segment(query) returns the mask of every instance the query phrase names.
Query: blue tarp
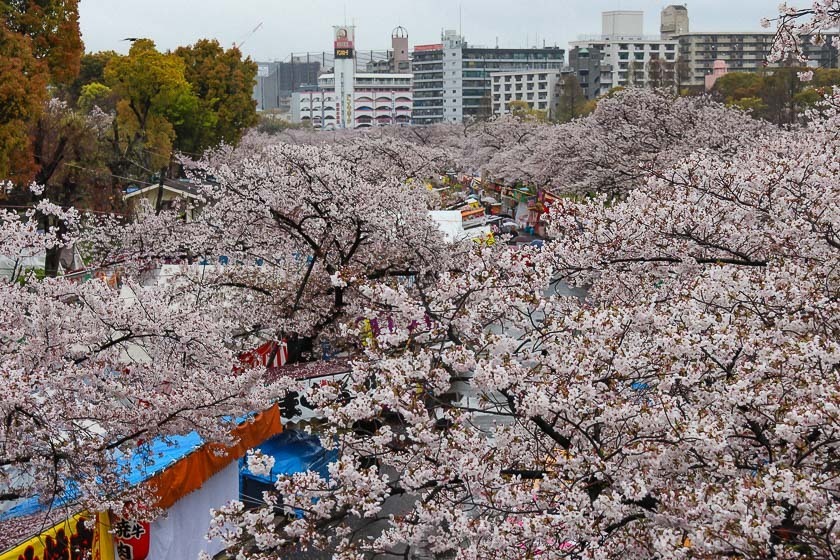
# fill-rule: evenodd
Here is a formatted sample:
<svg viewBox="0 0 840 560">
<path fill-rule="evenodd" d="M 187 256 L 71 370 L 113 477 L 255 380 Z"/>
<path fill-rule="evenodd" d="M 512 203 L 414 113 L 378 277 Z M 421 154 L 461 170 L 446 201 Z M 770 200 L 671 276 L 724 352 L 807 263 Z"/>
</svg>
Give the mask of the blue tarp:
<svg viewBox="0 0 840 560">
<path fill-rule="evenodd" d="M 270 477 L 254 474 L 247 467 L 247 462 L 243 459 L 240 463 L 240 475 L 271 484 L 280 475 L 288 475 L 309 470 L 315 471 L 326 479 L 328 475 L 327 465 L 337 459 L 337 451 L 328 451 L 321 446 L 318 438 L 299 431 L 287 430 L 266 441 L 257 448 L 262 454 L 272 456 L 275 460 Z"/>
<path fill-rule="evenodd" d="M 122 454 L 116 457 L 118 471 L 121 475 L 124 482 L 128 487 L 135 486 L 149 479 L 166 468 L 174 464 L 204 444 L 203 439 L 195 432 L 182 436 L 171 436 L 164 438 L 158 438 L 149 443 L 139 446 L 130 456 Z M 75 482 L 67 480 L 64 493 L 53 500 L 51 504 L 42 502 L 39 496 L 33 496 L 0 514 L 0 521 L 36 514 L 47 509 L 71 504 L 78 496 Z"/>
<path fill-rule="evenodd" d="M 168 467 L 174 464 L 202 446 L 205 442 L 195 431 L 185 435 L 176 435 L 157 438 L 136 448 L 130 456 L 119 453 L 115 455 L 116 469 L 127 487 L 137 486 Z M 0 521 L 27 516 L 61 506 L 72 504 L 78 496 L 76 481 L 68 480 L 65 484 L 65 491 L 60 495 L 56 496 L 49 502 L 45 502 L 37 495 L 31 497 L 0 514 Z M 240 425 L 254 414 L 248 414 L 235 419 L 234 425 Z M 233 417 L 225 417 L 221 420 L 228 423 Z"/>
</svg>

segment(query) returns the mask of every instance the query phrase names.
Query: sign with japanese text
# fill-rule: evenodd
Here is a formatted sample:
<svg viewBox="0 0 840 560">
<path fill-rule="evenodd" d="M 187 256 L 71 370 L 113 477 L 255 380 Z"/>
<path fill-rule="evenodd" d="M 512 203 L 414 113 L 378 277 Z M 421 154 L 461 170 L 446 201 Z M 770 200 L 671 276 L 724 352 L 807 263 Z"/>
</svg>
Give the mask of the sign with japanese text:
<svg viewBox="0 0 840 560">
<path fill-rule="evenodd" d="M 354 31 L 353 27 L 335 27 L 335 32 L 334 49 L 347 49 L 352 50 L 354 47 Z"/>
<path fill-rule="evenodd" d="M 127 519 L 117 518 L 114 522 L 111 529 L 116 545 L 117 558 L 120 560 L 145 560 L 148 556 L 150 545 L 149 523 Z"/>
</svg>

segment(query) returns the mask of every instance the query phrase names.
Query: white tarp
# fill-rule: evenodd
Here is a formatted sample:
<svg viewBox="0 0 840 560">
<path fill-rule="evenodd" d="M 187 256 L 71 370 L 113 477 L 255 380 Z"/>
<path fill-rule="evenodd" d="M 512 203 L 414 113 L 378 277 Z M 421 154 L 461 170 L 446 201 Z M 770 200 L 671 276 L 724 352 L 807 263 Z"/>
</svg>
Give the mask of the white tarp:
<svg viewBox="0 0 840 560">
<path fill-rule="evenodd" d="M 486 226 L 477 227 L 466 229 L 466 231 L 463 227 L 461 210 L 455 210 L 453 211 L 430 211 L 429 214 L 438 227 L 443 233 L 446 240 L 451 243 L 474 238 L 488 236 L 491 232 L 490 228 Z"/>
<path fill-rule="evenodd" d="M 212 556 L 223 550 L 219 541 L 208 542 L 205 537 L 210 525 L 210 508 L 220 508 L 229 501 L 239 499 L 239 468 L 238 461 L 233 461 L 230 465 L 209 479 L 202 487 L 178 501 L 160 517 L 150 525 L 150 546 L 148 560 L 195 559 L 203 551 Z"/>
</svg>

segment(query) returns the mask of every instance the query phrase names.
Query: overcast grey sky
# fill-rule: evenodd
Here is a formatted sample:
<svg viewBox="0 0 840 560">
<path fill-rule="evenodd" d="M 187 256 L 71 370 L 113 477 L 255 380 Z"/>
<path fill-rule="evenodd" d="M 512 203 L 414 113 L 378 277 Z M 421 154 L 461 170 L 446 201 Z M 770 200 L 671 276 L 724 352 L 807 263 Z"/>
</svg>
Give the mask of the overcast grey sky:
<svg viewBox="0 0 840 560">
<path fill-rule="evenodd" d="M 441 28 L 459 29 L 459 1 L 453 0 L 80 0 L 80 15 L 83 37 L 87 51 L 112 50 L 126 52 L 130 44 L 121 40 L 127 37 L 149 37 L 163 50 L 195 42 L 199 38 L 215 38 L 227 47 L 246 38 L 242 50 L 257 61 L 282 60 L 292 52 L 320 51 L 332 49 L 332 25 L 347 22 L 356 24 L 356 44 L 358 49 L 384 49 L 390 46 L 390 31 L 399 24 L 408 29 L 410 45 L 439 42 Z M 600 34 L 600 11 L 619 9 L 645 10 L 645 34 L 658 34 L 660 8 L 671 3 L 658 0 L 461 0 L 461 26 L 468 43 L 491 46 L 514 47 L 546 43 L 564 48 L 580 34 Z M 773 15 L 780 0 L 698 0 L 688 3 L 691 31 L 759 30 L 759 18 Z M 248 36 L 261 21 L 262 28 Z"/>
</svg>

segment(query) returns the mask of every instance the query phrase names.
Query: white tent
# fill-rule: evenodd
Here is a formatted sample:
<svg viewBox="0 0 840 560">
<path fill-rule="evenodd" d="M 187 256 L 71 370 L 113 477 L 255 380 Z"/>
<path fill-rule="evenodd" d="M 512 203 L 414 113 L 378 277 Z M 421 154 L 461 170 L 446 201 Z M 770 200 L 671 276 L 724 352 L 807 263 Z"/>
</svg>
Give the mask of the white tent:
<svg viewBox="0 0 840 560">
<path fill-rule="evenodd" d="M 484 226 L 464 229 L 462 219 L 462 215 L 460 210 L 447 211 L 430 211 L 430 216 L 437 224 L 439 228 L 443 233 L 446 240 L 451 243 L 457 242 L 470 239 L 484 237 L 491 234 L 491 230 L 488 226 Z"/>
</svg>

